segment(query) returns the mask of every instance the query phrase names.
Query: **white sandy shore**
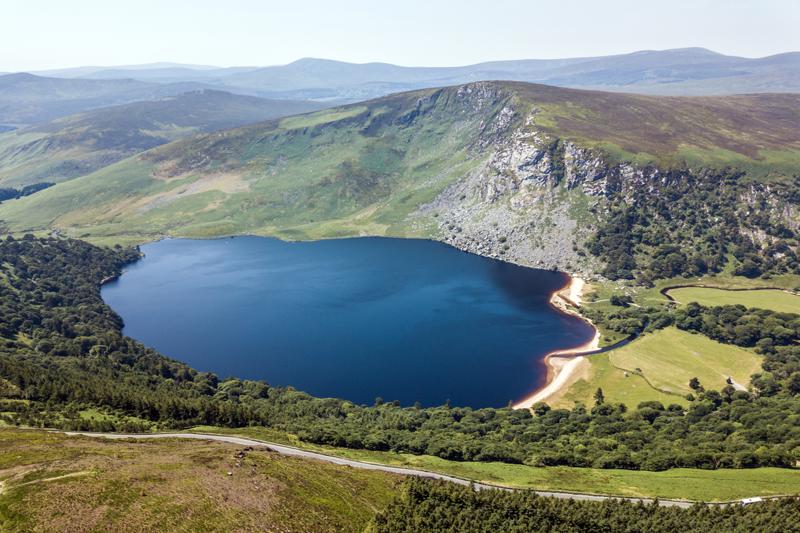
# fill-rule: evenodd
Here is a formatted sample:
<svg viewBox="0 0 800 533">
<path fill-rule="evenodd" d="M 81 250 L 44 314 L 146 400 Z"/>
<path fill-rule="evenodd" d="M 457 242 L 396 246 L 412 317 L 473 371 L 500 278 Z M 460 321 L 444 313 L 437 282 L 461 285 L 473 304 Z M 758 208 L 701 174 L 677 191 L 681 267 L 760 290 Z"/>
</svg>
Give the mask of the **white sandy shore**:
<svg viewBox="0 0 800 533">
<path fill-rule="evenodd" d="M 582 296 L 585 285 L 585 281 L 581 278 L 576 277 L 571 279 L 569 286 L 568 297 L 571 302 L 577 307 L 580 307 L 582 304 Z"/>
<path fill-rule="evenodd" d="M 580 346 L 567 350 L 552 352 L 545 357 L 545 362 L 548 368 L 547 378 L 545 386 L 536 391 L 530 396 L 513 405 L 514 409 L 529 408 L 537 402 L 546 401 L 566 385 L 576 371 L 587 358 L 581 354 L 599 349 L 600 332 L 595 327 L 595 334 L 592 340 Z M 567 306 L 580 307 L 582 300 L 582 294 L 585 287 L 585 281 L 580 278 L 571 278 L 570 283 L 559 291 L 553 294 L 551 301 L 553 305 L 570 314 L 578 314 L 573 310 Z"/>
</svg>

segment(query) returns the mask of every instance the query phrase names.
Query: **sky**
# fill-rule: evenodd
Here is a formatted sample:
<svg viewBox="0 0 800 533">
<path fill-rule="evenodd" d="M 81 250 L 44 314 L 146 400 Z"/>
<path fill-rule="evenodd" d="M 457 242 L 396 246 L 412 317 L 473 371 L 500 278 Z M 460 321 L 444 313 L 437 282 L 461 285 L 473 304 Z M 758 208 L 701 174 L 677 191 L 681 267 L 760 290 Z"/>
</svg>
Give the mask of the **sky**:
<svg viewBox="0 0 800 533">
<path fill-rule="evenodd" d="M 163 61 L 224 66 L 259 66 L 285 64 L 305 56 L 356 62 L 380 61 L 411 66 L 449 66 L 504 59 L 578 57 L 624 53 L 646 49 L 662 49 L 698 46 L 733 55 L 756 57 L 800 49 L 800 0 L 406 0 L 390 2 L 383 0 L 141 0 L 5 0 L 0 28 L 0 71 L 5 72 L 84 66 L 137 64 Z"/>
</svg>

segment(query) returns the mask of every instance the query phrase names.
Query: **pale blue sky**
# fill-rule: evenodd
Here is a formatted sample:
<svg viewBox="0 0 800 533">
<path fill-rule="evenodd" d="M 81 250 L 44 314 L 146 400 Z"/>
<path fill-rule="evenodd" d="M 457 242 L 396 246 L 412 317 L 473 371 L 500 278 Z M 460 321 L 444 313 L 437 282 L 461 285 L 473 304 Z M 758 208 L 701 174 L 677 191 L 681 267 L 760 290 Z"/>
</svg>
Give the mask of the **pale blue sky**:
<svg viewBox="0 0 800 533">
<path fill-rule="evenodd" d="M 168 61 L 226 66 L 283 64 L 302 57 L 320 57 L 358 62 L 383 61 L 406 65 L 458 65 L 498 59 L 547 58 L 602 55 L 640 50 L 700 46 L 729 54 L 753 57 L 800 49 L 800 0 L 789 0 L 408 0 L 393 2 L 377 0 L 285 0 L 280 2 L 249 0 L 12 0 L 4 3 L 0 25 L 0 71 L 34 70 L 85 65 L 112 65 Z"/>
</svg>

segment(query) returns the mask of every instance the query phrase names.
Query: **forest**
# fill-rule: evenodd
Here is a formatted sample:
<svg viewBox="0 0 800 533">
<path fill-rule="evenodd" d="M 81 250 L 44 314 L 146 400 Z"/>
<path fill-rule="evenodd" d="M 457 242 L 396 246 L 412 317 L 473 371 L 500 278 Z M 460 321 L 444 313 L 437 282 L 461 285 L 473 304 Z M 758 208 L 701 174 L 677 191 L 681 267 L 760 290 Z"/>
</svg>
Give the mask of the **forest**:
<svg viewBox="0 0 800 533">
<path fill-rule="evenodd" d="M 372 533 L 431 533 L 467 531 L 475 533 L 593 533 L 597 532 L 634 533 L 704 533 L 712 531 L 723 531 L 733 533 L 788 533 L 800 531 L 796 518 L 800 513 L 800 500 L 794 499 L 768 501 L 758 505 L 707 506 L 699 504 L 687 509 L 615 500 L 597 502 L 541 497 L 529 492 L 512 492 L 492 490 L 476 491 L 470 487 L 426 480 L 412 479 L 405 482 L 402 496 L 395 499 L 386 510 L 377 515 Z"/>
<path fill-rule="evenodd" d="M 306 442 L 361 449 L 427 454 L 455 461 L 498 461 L 543 466 L 554 465 L 655 470 L 683 467 L 712 469 L 768 466 L 793 467 L 800 458 L 800 316 L 752 310 L 733 306 L 718 308 L 691 306 L 670 311 L 620 307 L 618 322 L 632 321 L 641 330 L 671 324 L 730 343 L 756 347 L 765 355 L 763 370 L 753 381 L 754 391 L 706 390 L 697 383 L 688 408 L 649 401 L 632 408 L 598 399 L 593 405 L 558 410 L 539 403 L 531 411 L 506 408 L 474 409 L 448 405 L 426 408 L 379 401 L 372 405 L 356 405 L 345 400 L 316 398 L 291 388 L 273 387 L 266 382 L 219 378 L 168 358 L 121 334 L 122 320 L 102 301 L 99 288 L 102 281 L 119 275 L 123 266 L 139 257 L 138 250 L 130 248 L 101 248 L 79 240 L 26 236 L 17 240 L 9 236 L 0 243 L 0 415 L 7 423 L 70 429 L 131 431 L 189 427 L 200 424 L 233 427 L 256 425 L 296 434 Z M 95 419 L 80 416 L 81 410 L 95 409 L 109 415 Z"/>
<path fill-rule="evenodd" d="M 0 188 L 0 202 L 7 200 L 25 197 L 47 188 L 53 185 L 53 183 L 45 182 L 41 182 L 25 186 L 18 189 L 16 188 Z"/>
<path fill-rule="evenodd" d="M 689 277 L 721 272 L 729 261 L 734 261 L 734 274 L 752 278 L 785 273 L 800 273 L 800 263 L 797 256 L 798 242 L 797 226 L 779 205 L 797 207 L 800 203 L 800 177 L 795 177 L 793 183 L 776 183 L 766 186 L 755 184 L 747 179 L 746 173 L 738 171 L 703 171 L 696 175 L 677 171 L 664 173 L 661 183 L 613 195 L 609 200 L 608 213 L 604 214 L 600 227 L 587 243 L 587 250 L 605 263 L 604 276 L 610 279 L 635 279 L 640 284 L 651 285 L 653 280 L 683 276 Z"/>
</svg>

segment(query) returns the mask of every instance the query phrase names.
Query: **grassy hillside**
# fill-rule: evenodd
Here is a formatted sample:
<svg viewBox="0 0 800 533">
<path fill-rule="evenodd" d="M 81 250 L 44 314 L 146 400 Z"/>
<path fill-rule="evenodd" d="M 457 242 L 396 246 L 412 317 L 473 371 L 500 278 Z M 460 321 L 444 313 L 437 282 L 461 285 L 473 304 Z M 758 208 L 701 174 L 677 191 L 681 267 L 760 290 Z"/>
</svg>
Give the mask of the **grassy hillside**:
<svg viewBox="0 0 800 533">
<path fill-rule="evenodd" d="M 800 314 L 800 296 L 785 291 L 775 290 L 730 290 L 700 287 L 683 287 L 669 290 L 668 294 L 680 303 L 696 302 L 706 306 L 733 305 L 742 305 L 751 308 L 769 309 L 780 312 Z"/>
<path fill-rule="evenodd" d="M 5 532 L 146 531 L 204 532 L 209 531 L 358 532 L 364 529 L 376 512 L 384 509 L 394 495 L 400 477 L 384 473 L 352 469 L 319 462 L 286 457 L 261 449 L 242 452 L 242 448 L 218 443 L 186 441 L 125 442 L 69 437 L 37 431 L 0 428 L 0 530 Z"/>
<path fill-rule="evenodd" d="M 514 89 L 524 100 L 543 107 L 537 122 L 552 134 L 577 141 L 582 145 L 600 148 L 619 160 L 655 165 L 666 168 L 683 166 L 720 168 L 731 166 L 747 170 L 755 176 L 789 177 L 800 168 L 800 96 L 785 94 L 763 94 L 720 97 L 661 97 L 601 92 L 568 90 L 545 86 L 514 84 Z"/>
<path fill-rule="evenodd" d="M 250 449 L 220 443 L 179 440 L 112 441 L 0 427 L 0 498 L 0 528 L 5 532 L 142 531 L 204 532 L 208 531 L 359 532 L 369 527 L 376 515 L 405 501 L 399 476 L 344 467 L 303 459 L 286 457 L 257 447 Z M 526 488 L 605 492 L 624 495 L 730 500 L 747 496 L 797 493 L 800 481 L 796 470 L 770 468 L 713 471 L 678 469 L 660 473 L 568 468 L 541 468 L 495 463 L 457 463 L 430 457 L 380 452 L 341 452 L 362 459 L 448 472 L 457 475 Z M 608 503 L 587 503 L 587 511 L 609 517 Z M 570 524 L 575 515 L 567 510 L 550 518 Z M 551 514 L 559 502 L 552 499 L 548 504 Z M 661 514 L 674 515 L 668 508 Z"/>
<path fill-rule="evenodd" d="M 427 234 L 423 228 L 415 228 L 405 217 L 478 164 L 483 156 L 469 151 L 481 135 L 480 122 L 491 119 L 502 107 L 502 100 L 490 98 L 477 109 L 453 92 L 430 91 L 390 97 L 373 103 L 330 110 L 211 135 L 174 144 L 59 186 L 59 193 L 40 197 L 35 208 L 29 209 L 20 203 L 8 203 L 0 217 L 11 226 L 72 228 L 99 236 L 135 233 L 145 238 L 164 233 L 199 236 L 238 233 L 267 233 L 296 238 L 361 234 Z"/>
<path fill-rule="evenodd" d="M 598 152 L 611 161 L 628 160 L 657 163 L 667 168 L 686 164 L 708 166 L 738 165 L 755 178 L 781 180 L 800 168 L 800 95 L 763 95 L 717 98 L 665 98 L 571 90 L 528 84 L 498 82 L 399 94 L 367 102 L 176 142 L 28 198 L 0 205 L 0 219 L 14 231 L 57 228 L 78 236 L 148 239 L 158 235 L 207 236 L 241 233 L 271 234 L 291 238 L 309 238 L 369 234 L 433 236 L 441 232 L 436 209 L 417 210 L 435 199 L 449 186 L 475 175 L 482 180 L 452 201 L 467 206 L 485 205 L 484 212 L 505 204 L 488 205 L 492 181 L 503 177 L 505 172 L 526 172 L 543 157 L 553 163 L 547 173 L 559 182 L 558 157 L 566 157 L 553 139 L 571 140 Z M 570 196 L 570 218 L 584 224 L 593 220 L 585 199 Z M 496 168 L 505 151 L 529 150 L 531 162 L 520 161 L 504 170 Z M 442 213 L 460 209 L 450 203 Z M 511 206 L 517 215 L 530 212 Z M 492 158 L 492 168 L 484 166 Z"/>
<path fill-rule="evenodd" d="M 163 99 L 102 108 L 58 119 L 49 123 L 0 134 L 0 186 L 18 186 L 42 181 L 57 182 L 87 174 L 130 156 L 162 144 L 200 132 L 208 132 L 319 109 L 321 105 L 310 102 L 284 100 L 278 101 L 238 95 L 217 91 L 195 91 Z"/>
</svg>

